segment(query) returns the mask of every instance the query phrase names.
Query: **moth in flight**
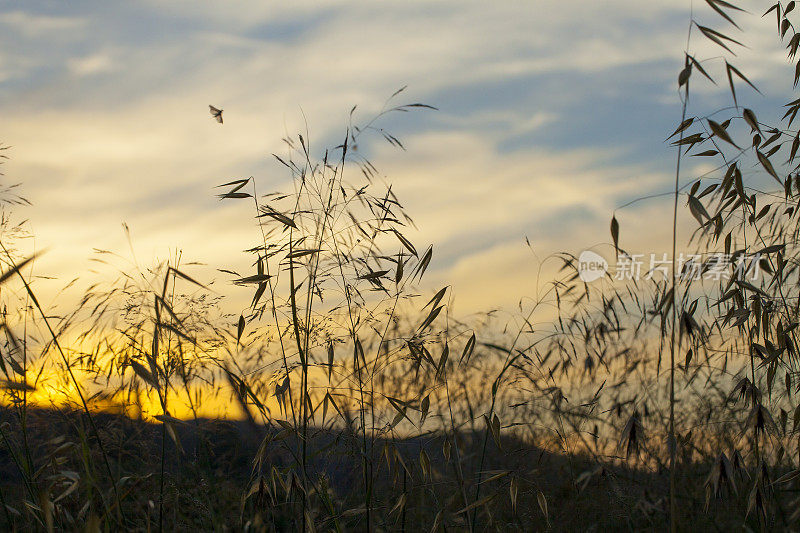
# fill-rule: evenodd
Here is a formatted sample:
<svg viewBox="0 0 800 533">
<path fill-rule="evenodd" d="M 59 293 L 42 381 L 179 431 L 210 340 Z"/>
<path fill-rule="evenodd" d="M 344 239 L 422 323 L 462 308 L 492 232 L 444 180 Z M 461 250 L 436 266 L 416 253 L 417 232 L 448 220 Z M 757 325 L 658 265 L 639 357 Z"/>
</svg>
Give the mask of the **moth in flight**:
<svg viewBox="0 0 800 533">
<path fill-rule="evenodd" d="M 223 123 L 223 119 L 222 114 L 223 110 L 215 107 L 211 105 L 209 105 L 209 109 L 212 116 L 217 122 L 221 124 Z"/>
</svg>

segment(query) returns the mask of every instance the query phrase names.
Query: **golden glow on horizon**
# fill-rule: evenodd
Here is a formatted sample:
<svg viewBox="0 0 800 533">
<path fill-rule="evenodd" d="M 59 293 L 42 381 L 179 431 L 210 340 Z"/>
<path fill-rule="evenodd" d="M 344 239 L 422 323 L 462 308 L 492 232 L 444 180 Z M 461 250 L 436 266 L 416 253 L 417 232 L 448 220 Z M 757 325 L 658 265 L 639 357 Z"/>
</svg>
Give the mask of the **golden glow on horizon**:
<svg viewBox="0 0 800 533">
<path fill-rule="evenodd" d="M 246 417 L 230 386 L 226 384 L 219 384 L 214 387 L 190 385 L 188 393 L 185 389 L 171 390 L 166 400 L 170 416 L 183 420 L 199 418 L 242 420 Z M 155 420 L 163 411 L 158 395 L 151 387 L 142 385 L 148 390 L 141 390 L 138 395 L 125 392 L 117 392 L 109 396 L 97 393 L 102 393 L 102 388 L 92 384 L 84 375 L 80 380 L 83 388 L 82 392 L 91 410 L 125 415 L 134 418 L 140 417 L 146 420 Z M 80 398 L 73 382 L 51 372 L 51 376 L 43 375 L 41 380 L 34 390 L 29 390 L 25 396 L 29 407 L 67 409 L 82 409 Z M 23 398 L 23 391 L 7 389 L 0 397 L 0 403 L 9 407 Z M 274 398 L 265 398 L 260 400 L 271 410 L 277 414 L 278 404 Z"/>
</svg>

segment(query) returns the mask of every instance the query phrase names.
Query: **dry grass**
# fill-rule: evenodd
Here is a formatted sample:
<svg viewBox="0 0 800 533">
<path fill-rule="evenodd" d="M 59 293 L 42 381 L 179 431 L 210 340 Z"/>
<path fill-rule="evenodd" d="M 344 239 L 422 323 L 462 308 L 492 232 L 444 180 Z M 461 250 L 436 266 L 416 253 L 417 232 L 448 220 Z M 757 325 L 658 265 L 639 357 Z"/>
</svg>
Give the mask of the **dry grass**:
<svg viewBox="0 0 800 533">
<path fill-rule="evenodd" d="M 736 41 L 727 34 L 740 10 L 727 2 L 708 0 L 709 13 L 725 28 L 715 29 L 692 20 L 688 35 L 718 44 L 725 56 L 702 61 L 687 50 L 684 70 L 677 76 L 683 118 L 669 140 L 678 149 L 673 196 L 676 221 L 683 202 L 699 225 L 690 239 L 701 272 L 716 268 L 715 254 L 757 259 L 764 276 L 752 280 L 745 269 L 728 269 L 717 283 L 672 275 L 670 280 L 582 283 L 574 256 L 565 252 L 545 259 L 559 263 L 560 273 L 537 294 L 525 298 L 509 321 L 490 314 L 466 322 L 450 313 L 450 287 L 423 296 L 417 286 L 433 259 L 433 247 L 415 244 L 406 236 L 413 221 L 379 171 L 357 148 L 361 137 L 374 135 L 401 149 L 403 142 L 380 126 L 386 114 L 434 109 L 421 103 L 397 104 L 404 90 L 394 93 L 380 114 L 363 124 L 348 123 L 340 145 L 324 150 L 312 149 L 308 133 L 285 139 L 287 154 L 276 157 L 290 178 L 286 192 L 265 194 L 250 177 L 219 185 L 219 199 L 250 209 L 258 227 L 249 271 L 222 270 L 232 284 L 251 288 L 252 303 L 236 317 L 223 314 L 218 290 L 212 293 L 179 253 L 150 269 L 127 263 L 112 283 L 92 285 L 75 308 L 59 314 L 41 307 L 35 293 L 34 259 L 19 253 L 26 227 L 13 217 L 25 202 L 12 187 L 2 192 L 2 385 L 8 407 L 0 415 L 1 521 L 10 530 L 184 530 L 327 531 L 691 529 L 791 530 L 798 527 L 798 368 L 798 254 L 800 179 L 794 161 L 800 141 L 792 127 L 800 102 L 790 102 L 780 125 L 762 123 L 738 101 L 750 80 L 732 64 Z M 721 61 L 733 106 L 696 114 L 689 103 L 690 83 L 708 83 L 711 63 Z M 245 415 L 242 422 L 208 420 L 199 411 L 210 396 L 226 396 Z M 788 18 L 795 3 L 772 7 L 792 62 L 800 39 Z M 41 410 L 30 400 L 41 388 L 64 392 L 75 406 Z M 680 163 L 692 155 L 717 160 L 717 169 L 687 182 Z M 618 254 L 624 255 L 626 228 L 613 215 L 610 234 Z M 140 419 L 147 399 L 155 398 L 159 414 L 150 422 Z M 176 403 L 189 405 L 190 419 L 174 417 Z M 97 260 L 113 266 L 119 258 L 100 250 Z M 101 405 L 115 405 L 121 414 L 100 413 Z M 683 239 L 674 228 L 673 257 Z"/>
</svg>

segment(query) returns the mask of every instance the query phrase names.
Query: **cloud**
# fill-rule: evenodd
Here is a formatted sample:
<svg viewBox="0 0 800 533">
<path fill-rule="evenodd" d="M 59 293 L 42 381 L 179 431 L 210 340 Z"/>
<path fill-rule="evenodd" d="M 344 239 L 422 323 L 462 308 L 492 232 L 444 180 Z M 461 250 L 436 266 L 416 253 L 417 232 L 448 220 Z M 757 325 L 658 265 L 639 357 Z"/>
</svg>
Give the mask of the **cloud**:
<svg viewBox="0 0 800 533">
<path fill-rule="evenodd" d="M 109 54 L 105 53 L 97 53 L 86 56 L 70 59 L 68 65 L 71 72 L 77 76 L 87 76 L 112 71 L 115 67 L 114 62 Z"/>
<path fill-rule="evenodd" d="M 55 33 L 76 31 L 82 28 L 85 24 L 86 20 L 78 17 L 62 16 L 53 16 L 40 14 L 36 14 L 20 10 L 17 10 L 4 13 L 0 13 L 0 24 L 15 32 L 18 32 L 28 37 L 39 37 Z"/>
<path fill-rule="evenodd" d="M 128 246 L 119 225 L 125 220 L 133 229 L 136 247 L 144 257 L 164 256 L 177 245 L 193 258 L 225 266 L 252 242 L 252 220 L 236 206 L 217 203 L 212 186 L 236 177 L 256 175 L 264 192 L 287 186 L 287 177 L 268 155 L 282 150 L 281 137 L 308 129 L 313 151 L 339 142 L 353 104 L 360 122 L 380 110 L 385 97 L 407 83 L 400 100 L 435 104 L 441 111 L 387 116 L 382 124 L 403 140 L 408 152 L 399 152 L 380 142 L 365 141 L 360 148 L 385 172 L 421 229 L 415 237 L 436 244 L 433 279 L 458 278 L 464 306 L 492 305 L 491 296 L 512 304 L 527 285 L 525 235 L 543 252 L 584 247 L 606 240 L 611 210 L 629 200 L 668 189 L 672 153 L 663 143 L 679 112 L 675 87 L 688 20 L 687 9 L 671 1 L 583 3 L 578 10 L 550 1 L 489 6 L 479 2 L 271 4 L 240 2 L 225 5 L 150 2 L 109 6 L 87 2 L 67 8 L 35 3 L 0 16 L 0 59 L 0 112 L 4 118 L 3 142 L 15 145 L 6 175 L 22 182 L 34 205 L 28 212 L 41 245 L 52 247 L 41 265 L 66 277 L 83 268 L 93 247 L 123 250 Z M 763 65 L 743 53 L 743 68 L 752 69 L 756 81 L 770 82 L 783 69 L 773 41 L 752 25 L 757 47 L 774 47 Z M 619 217 L 647 224 L 652 202 L 630 208 Z M 225 125 L 213 123 L 206 109 L 209 104 L 225 108 Z M 702 98 L 721 99 L 726 88 L 699 89 Z M 699 52 L 718 55 L 712 47 Z"/>
</svg>

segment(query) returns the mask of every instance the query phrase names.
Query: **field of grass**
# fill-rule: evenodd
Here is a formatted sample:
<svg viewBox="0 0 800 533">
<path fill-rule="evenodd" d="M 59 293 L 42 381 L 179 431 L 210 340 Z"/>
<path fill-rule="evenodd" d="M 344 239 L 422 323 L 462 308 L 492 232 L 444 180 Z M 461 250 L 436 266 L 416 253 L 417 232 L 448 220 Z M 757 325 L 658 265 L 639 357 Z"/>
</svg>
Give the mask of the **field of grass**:
<svg viewBox="0 0 800 533">
<path fill-rule="evenodd" d="M 666 528 L 665 507 L 669 478 L 664 470 L 650 472 L 611 462 L 598 463 L 591 455 L 580 453 L 568 456 L 532 446 L 527 440 L 503 437 L 500 448 L 492 441 L 488 443 L 486 469 L 487 512 L 494 528 L 514 530 L 634 530 Z M 276 437 L 276 430 L 235 421 L 200 419 L 175 425 L 181 451 L 168 442 L 164 504 L 164 528 L 169 531 L 262 529 L 287 531 L 296 527 L 299 489 L 283 486 L 281 474 L 295 462 L 290 453 L 276 445 L 263 458 L 264 476 L 252 481 L 252 461 L 264 439 Z M 404 439 L 378 439 L 375 443 L 382 456 L 374 471 L 374 529 L 392 531 L 426 531 L 438 520 L 444 529 L 463 528 L 466 524 L 458 495 L 458 482 L 444 453 L 444 436 L 433 432 Z M 60 527 L 70 529 L 83 522 L 95 529 L 103 520 L 82 504 L 92 495 L 79 493 L 86 489 L 75 482 L 83 476 L 103 477 L 102 472 L 94 470 L 103 460 L 94 453 L 78 450 L 87 428 L 80 412 L 31 409 L 29 413 L 31 452 L 36 463 L 42 465 L 47 477 L 70 471 L 71 476 L 51 488 L 56 494 L 72 487 L 79 497 L 65 497 L 59 501 Z M 105 448 L 118 469 L 127 529 L 151 530 L 159 516 L 152 495 L 161 493 L 159 472 L 162 440 L 160 426 L 118 415 L 96 414 Z M 313 497 L 311 506 L 317 529 L 363 530 L 364 526 L 363 495 L 352 489 L 360 483 L 360 462 L 353 432 L 322 431 L 314 433 L 315 443 L 327 453 L 308 462 L 308 472 L 327 495 Z M 703 482 L 711 463 L 685 463 L 681 481 L 699 489 L 683 494 L 681 507 L 696 520 L 692 527 L 708 530 L 729 530 L 739 524 L 745 513 L 745 501 L 728 497 L 706 512 Z M 3 498 L 12 509 L 25 508 L 24 476 L 8 456 L 0 464 Z M 462 432 L 456 439 L 466 466 L 481 452 L 482 433 Z M 14 412 L 5 411 L 2 415 L 5 431 L 20 435 L 21 429 Z M 418 459 L 423 450 L 429 456 L 429 471 L 422 470 Z M 243 507 L 242 486 L 254 491 Z M 735 482 L 746 482 L 746 473 L 737 471 Z M 101 483 L 96 489 L 111 493 L 112 487 Z M 511 475 L 516 494 L 514 501 L 509 492 Z M 473 477 L 478 473 L 466 468 L 463 475 Z M 392 449 L 389 460 L 382 451 Z"/>
<path fill-rule="evenodd" d="M 421 246 L 406 236 L 414 221 L 377 168 L 357 147 L 362 136 L 377 136 L 401 150 L 405 145 L 381 125 L 387 114 L 437 111 L 425 103 L 405 103 L 401 88 L 376 117 L 360 125 L 350 122 L 340 143 L 321 152 L 310 150 L 307 134 L 285 138 L 287 155 L 275 156 L 288 174 L 286 192 L 264 194 L 255 178 L 234 179 L 218 186 L 218 197 L 253 213 L 255 238 L 249 271 L 220 270 L 231 284 L 251 289 L 251 304 L 233 317 L 222 311 L 221 298 L 179 253 L 150 268 L 125 268 L 113 282 L 97 281 L 69 311 L 42 308 L 30 270 L 36 259 L 18 251 L 26 229 L 18 220 L 26 202 L 16 188 L 4 189 L 0 243 L 2 316 L 0 442 L 0 527 L 8 530 L 163 531 L 413 531 L 794 530 L 800 527 L 800 346 L 796 338 L 800 321 L 800 216 L 799 133 L 792 127 L 800 101 L 789 102 L 778 125 L 760 122 L 755 111 L 739 106 L 741 91 L 755 88 L 735 64 L 734 16 L 749 16 L 727 1 L 708 0 L 705 6 L 718 16 L 719 28 L 690 22 L 684 68 L 677 76 L 680 119 L 667 141 L 676 152 L 675 183 L 666 184 L 674 209 L 671 277 L 646 279 L 582 281 L 580 260 L 566 251 L 544 259 L 558 265 L 556 276 L 501 319 L 493 313 L 465 319 L 451 312 L 452 288 L 424 291 L 419 284 L 435 257 L 433 245 Z M 722 109 L 694 110 L 690 104 L 690 85 L 713 82 L 728 86 L 731 103 Z M 793 66 L 800 39 L 792 24 L 794 1 L 769 8 Z M 619 260 L 626 258 L 626 235 L 647 228 L 625 228 L 613 213 L 609 233 Z M 694 155 L 712 162 L 715 169 L 701 176 L 684 176 L 680 164 Z M 701 60 L 688 47 L 699 39 L 724 54 Z M 693 236 L 679 236 L 677 220 L 686 210 L 697 222 Z M 206 414 L 210 404 L 229 406 L 231 417 L 215 419 Z M 679 265 L 677 253 L 689 245 L 695 261 Z M 114 263 L 110 253 L 99 251 L 100 259 Z"/>
</svg>

